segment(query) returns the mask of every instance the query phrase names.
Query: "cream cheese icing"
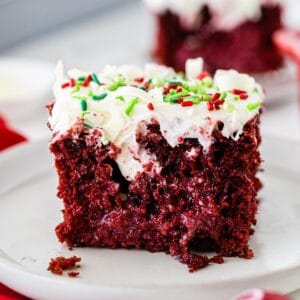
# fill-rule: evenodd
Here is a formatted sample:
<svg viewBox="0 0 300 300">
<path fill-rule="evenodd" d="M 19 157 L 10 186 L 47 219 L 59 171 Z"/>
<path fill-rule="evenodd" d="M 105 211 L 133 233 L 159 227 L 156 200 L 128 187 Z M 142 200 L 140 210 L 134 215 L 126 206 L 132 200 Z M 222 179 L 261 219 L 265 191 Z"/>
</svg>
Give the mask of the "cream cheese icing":
<svg viewBox="0 0 300 300">
<path fill-rule="evenodd" d="M 278 0 L 252 0 L 248 1 L 238 0 L 165 0 L 144 0 L 145 4 L 156 14 L 160 14 L 168 10 L 176 14 L 180 17 L 182 23 L 187 27 L 192 27 L 196 24 L 199 17 L 199 12 L 204 6 L 208 6 L 211 11 L 213 16 L 212 21 L 217 28 L 229 30 L 248 20 L 258 20 L 261 15 L 261 5 L 265 3 L 271 3 L 278 2 Z"/>
<path fill-rule="evenodd" d="M 79 119 L 83 119 L 89 130 L 96 128 L 102 131 L 101 143 L 113 142 L 121 151 L 116 160 L 123 176 L 129 180 L 133 180 L 136 174 L 143 169 L 144 164 L 153 163 L 153 171 L 159 172 L 160 168 L 154 157 L 149 156 L 136 142 L 136 132 L 142 130 L 145 123 L 155 120 L 159 123 L 162 134 L 166 140 L 174 148 L 180 143 L 180 139 L 189 138 L 196 138 L 204 149 L 208 149 L 213 141 L 211 135 L 216 125 L 220 120 L 224 125 L 221 133 L 227 138 L 238 139 L 243 130 L 244 125 L 258 113 L 260 105 L 264 98 L 262 90 L 252 77 L 232 70 L 227 71 L 221 70 L 217 71 L 213 79 L 202 72 L 203 59 L 192 59 L 187 61 L 186 68 L 187 77 L 175 73 L 173 69 L 153 64 L 146 65 L 144 69 L 128 66 L 106 66 L 101 73 L 93 73 L 85 72 L 75 69 L 68 72 L 69 78 L 65 77 L 62 63 L 58 64 L 56 71 L 56 81 L 54 87 L 55 102 L 49 121 L 50 127 L 56 134 L 56 138 L 68 131 Z"/>
</svg>

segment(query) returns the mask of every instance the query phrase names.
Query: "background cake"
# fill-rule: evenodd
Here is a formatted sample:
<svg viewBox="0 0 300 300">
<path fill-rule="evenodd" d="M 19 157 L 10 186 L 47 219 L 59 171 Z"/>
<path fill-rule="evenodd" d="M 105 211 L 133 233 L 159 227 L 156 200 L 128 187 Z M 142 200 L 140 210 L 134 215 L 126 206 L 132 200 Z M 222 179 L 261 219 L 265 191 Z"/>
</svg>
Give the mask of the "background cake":
<svg viewBox="0 0 300 300">
<path fill-rule="evenodd" d="M 248 1 L 230 0 L 144 0 L 148 8 L 155 14 L 156 22 L 156 41 L 153 56 L 161 63 L 171 66 L 180 71 L 184 70 L 185 61 L 189 58 L 202 56 L 206 63 L 205 67 L 210 73 L 220 69 L 228 69 L 233 68 L 246 73 L 259 73 L 279 68 L 282 64 L 282 58 L 273 43 L 272 38 L 273 33 L 282 27 L 281 16 L 281 7 L 278 1 L 254 0 Z"/>
<path fill-rule="evenodd" d="M 260 163 L 258 148 L 260 143 L 259 124 L 259 115 L 263 94 L 261 88 L 250 76 L 233 71 L 217 71 L 213 79 L 202 71 L 203 59 L 196 59 L 187 61 L 186 75 L 177 74 L 171 68 L 150 64 L 141 69 L 130 66 L 106 66 L 101 73 L 89 73 L 71 69 L 68 79 L 64 77 L 62 66 L 58 66 L 56 83 L 54 88 L 55 102 L 49 105 L 50 116 L 49 125 L 53 132 L 50 148 L 55 157 L 55 164 L 59 177 L 58 195 L 64 202 L 64 221 L 55 229 L 59 240 L 71 246 L 86 246 L 115 248 L 119 247 L 145 249 L 155 252 L 162 251 L 179 257 L 180 261 L 188 265 L 190 272 L 205 266 L 210 262 L 223 262 L 222 256 L 237 256 L 250 258 L 254 255 L 247 245 L 253 230 L 257 208 L 257 192 L 261 185 L 256 176 Z M 205 255 L 195 254 L 194 251 L 213 251 L 218 254 L 210 259 Z"/>
</svg>

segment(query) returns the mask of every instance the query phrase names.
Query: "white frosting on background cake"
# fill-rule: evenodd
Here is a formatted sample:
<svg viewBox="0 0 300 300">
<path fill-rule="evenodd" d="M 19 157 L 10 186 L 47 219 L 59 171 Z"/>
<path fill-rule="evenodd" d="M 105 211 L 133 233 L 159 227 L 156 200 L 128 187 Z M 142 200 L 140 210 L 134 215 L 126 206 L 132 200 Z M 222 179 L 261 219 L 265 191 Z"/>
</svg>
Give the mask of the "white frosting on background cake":
<svg viewBox="0 0 300 300">
<path fill-rule="evenodd" d="M 249 20 L 258 20 L 261 14 L 261 5 L 265 3 L 271 3 L 278 2 L 278 0 L 144 0 L 147 6 L 156 14 L 160 14 L 168 10 L 176 14 L 180 17 L 182 23 L 187 27 L 193 27 L 199 17 L 199 13 L 204 6 L 207 5 L 212 13 L 213 17 L 212 21 L 217 28 L 230 30 L 243 22 Z"/>
<path fill-rule="evenodd" d="M 191 91 L 189 97 L 212 97 L 206 94 L 213 95 L 217 92 L 228 92 L 223 104 L 217 109 L 209 110 L 207 101 L 202 100 L 191 106 L 186 107 L 176 103 L 164 102 L 172 95 L 164 96 L 162 85 L 167 82 L 181 78 L 170 68 L 152 64 L 146 65 L 144 69 L 128 66 L 122 66 L 118 68 L 113 66 L 106 66 L 103 71 L 97 74 L 100 83 L 92 82 L 86 87 L 82 86 L 78 89 L 61 86 L 69 79 L 65 77 L 61 63 L 57 69 L 57 78 L 54 88 L 55 102 L 49 122 L 52 129 L 56 133 L 56 139 L 69 130 L 79 118 L 83 118 L 85 123 L 90 129 L 97 128 L 103 132 L 102 143 L 112 142 L 122 150 L 116 161 L 122 173 L 129 180 L 133 179 L 137 172 L 141 170 L 146 162 L 154 162 L 154 167 L 159 173 L 159 166 L 155 162 L 155 158 L 148 155 L 145 151 L 140 149 L 136 141 L 136 130 L 143 130 L 144 121 L 149 122 L 154 119 L 159 123 L 162 134 L 169 144 L 173 147 L 179 144 L 181 138 L 196 138 L 203 147 L 207 150 L 212 142 L 211 134 L 219 120 L 224 123 L 222 134 L 227 138 L 238 139 L 243 130 L 244 125 L 258 113 L 260 105 L 264 97 L 261 87 L 250 76 L 233 71 L 218 71 L 213 80 L 209 77 L 201 81 L 196 78 L 202 71 L 203 62 L 198 59 L 187 61 L 189 80 L 182 79 L 183 85 L 188 83 L 188 88 L 192 90 L 201 86 L 205 87 L 205 95 L 201 96 Z M 137 86 L 137 78 L 142 78 L 144 83 L 151 81 L 152 86 L 146 91 Z M 77 70 L 72 70 L 68 73 L 70 78 L 78 78 L 90 74 Z M 247 99 L 237 100 L 238 96 L 229 91 L 239 89 L 247 93 Z M 124 84 L 112 91 L 110 87 L 119 80 Z M 94 100 L 91 95 L 106 95 L 104 99 Z M 134 101 L 133 109 L 128 113 L 129 107 Z M 153 109 L 149 109 L 150 102 Z M 84 112 L 82 105 L 86 106 Z"/>
</svg>

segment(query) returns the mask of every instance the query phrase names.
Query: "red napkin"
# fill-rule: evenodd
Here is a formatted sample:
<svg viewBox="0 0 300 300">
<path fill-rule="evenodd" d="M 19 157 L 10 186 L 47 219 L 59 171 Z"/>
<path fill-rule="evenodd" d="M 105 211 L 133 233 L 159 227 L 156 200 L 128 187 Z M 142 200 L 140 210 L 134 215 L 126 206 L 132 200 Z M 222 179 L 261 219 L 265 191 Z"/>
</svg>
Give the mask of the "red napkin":
<svg viewBox="0 0 300 300">
<path fill-rule="evenodd" d="M 26 141 L 26 138 L 20 134 L 8 127 L 8 126 L 4 119 L 0 116 L 0 151 L 4 150 L 5 149 L 18 143 Z"/>
<path fill-rule="evenodd" d="M 29 299 L 9 289 L 1 284 L 0 285 L 0 300 L 24 300 Z"/>
<path fill-rule="evenodd" d="M 7 124 L 4 119 L 0 116 L 0 151 L 5 149 L 18 143 L 26 141 L 26 138 L 20 134 L 13 130 L 9 128 Z M 22 300 L 29 299 L 25 297 L 18 294 L 4 286 L 0 283 L 0 300 Z"/>
<path fill-rule="evenodd" d="M 250 290 L 243 293 L 234 300 L 289 300 L 289 298 L 285 296 L 275 293 L 267 291 L 264 291 L 260 289 L 252 289 L 254 290 Z"/>
</svg>

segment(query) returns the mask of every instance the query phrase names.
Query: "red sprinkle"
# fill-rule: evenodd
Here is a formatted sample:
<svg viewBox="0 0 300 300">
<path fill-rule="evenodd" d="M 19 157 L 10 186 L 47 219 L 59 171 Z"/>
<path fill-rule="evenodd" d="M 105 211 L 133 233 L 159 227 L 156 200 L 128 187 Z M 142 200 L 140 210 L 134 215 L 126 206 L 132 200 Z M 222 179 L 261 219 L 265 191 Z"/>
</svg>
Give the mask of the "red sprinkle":
<svg viewBox="0 0 300 300">
<path fill-rule="evenodd" d="M 180 104 L 183 102 L 183 98 L 178 98 L 177 101 L 177 103 L 181 103 Z"/>
<path fill-rule="evenodd" d="M 193 102 L 191 101 L 182 101 L 181 104 L 181 106 L 185 107 L 192 106 L 193 106 Z"/>
<path fill-rule="evenodd" d="M 241 90 L 237 89 L 233 89 L 232 92 L 233 94 L 238 95 L 242 94 L 246 94 L 246 91 Z"/>
<path fill-rule="evenodd" d="M 207 103 L 208 110 L 211 111 L 215 110 L 219 110 L 221 105 L 226 101 L 218 99 L 213 100 L 213 99 L 208 102 Z"/>
<path fill-rule="evenodd" d="M 134 81 L 139 83 L 143 83 L 144 79 L 143 77 L 138 77 L 134 79 Z"/>
<path fill-rule="evenodd" d="M 177 89 L 178 86 L 180 86 L 180 84 L 174 83 L 173 84 L 169 84 L 168 86 L 169 90 L 172 89 Z"/>
<path fill-rule="evenodd" d="M 82 85 L 83 87 L 87 87 L 90 83 L 92 78 L 91 75 L 88 75 L 84 81 L 83 81 Z"/>
<path fill-rule="evenodd" d="M 219 99 L 220 95 L 220 93 L 215 93 L 212 98 L 211 101 L 215 101 L 215 100 Z"/>
<path fill-rule="evenodd" d="M 147 105 L 148 109 L 150 110 L 154 110 L 154 106 L 150 101 Z"/>
<path fill-rule="evenodd" d="M 165 95 L 169 94 L 170 90 L 170 88 L 168 87 L 164 87 L 164 95 Z"/>
<path fill-rule="evenodd" d="M 150 83 L 149 82 L 145 82 L 144 85 L 144 87 L 148 90 L 150 86 Z"/>
<path fill-rule="evenodd" d="M 177 88 L 177 92 L 182 92 L 183 90 L 181 86 L 178 86 Z"/>
<path fill-rule="evenodd" d="M 76 83 L 74 79 L 72 77 L 70 80 L 70 87 L 74 87 Z"/>
<path fill-rule="evenodd" d="M 61 85 L 62 90 L 63 89 L 66 88 L 70 86 L 70 83 L 68 82 L 64 83 Z"/>
<path fill-rule="evenodd" d="M 210 76 L 210 74 L 206 72 L 201 72 L 197 77 L 197 79 L 202 80 L 206 77 Z"/>
<path fill-rule="evenodd" d="M 179 142 L 177 143 L 182 143 L 184 141 L 183 137 L 178 137 L 177 141 Z"/>
<path fill-rule="evenodd" d="M 209 111 L 213 111 L 214 109 L 214 107 L 213 102 L 209 101 L 208 103 L 207 101 L 207 106 Z"/>
<path fill-rule="evenodd" d="M 246 100 L 248 97 L 247 93 L 241 93 L 239 96 L 241 100 Z"/>
</svg>

